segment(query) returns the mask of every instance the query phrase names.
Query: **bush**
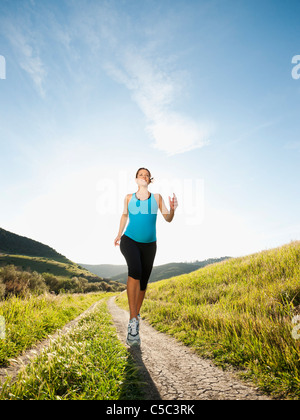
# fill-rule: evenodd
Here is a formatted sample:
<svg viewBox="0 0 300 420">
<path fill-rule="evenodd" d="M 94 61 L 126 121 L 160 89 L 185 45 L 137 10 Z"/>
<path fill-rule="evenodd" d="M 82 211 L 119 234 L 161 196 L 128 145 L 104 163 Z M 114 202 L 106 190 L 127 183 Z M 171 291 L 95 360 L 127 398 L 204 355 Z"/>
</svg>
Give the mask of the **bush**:
<svg viewBox="0 0 300 420">
<path fill-rule="evenodd" d="M 30 291 L 35 293 L 36 294 L 41 294 L 46 292 L 49 290 L 46 284 L 42 275 L 36 272 L 33 272 L 29 280 L 29 289 Z"/>
<path fill-rule="evenodd" d="M 54 292 L 55 294 L 66 293 L 85 293 L 106 291 L 107 292 L 123 290 L 126 286 L 113 282 L 109 283 L 103 282 L 91 282 L 89 278 L 81 277 L 83 276 L 69 278 L 61 277 L 57 277 L 53 274 L 47 273 L 40 274 L 35 271 L 31 273 L 30 268 L 26 271 L 13 265 L 8 265 L 0 269 L 0 300 L 12 296 L 25 296 L 31 293 L 38 294 L 42 294 L 46 292 Z"/>
<path fill-rule="evenodd" d="M 4 299 L 5 295 L 5 291 L 6 289 L 5 285 L 0 278 L 0 300 Z"/>
<path fill-rule="evenodd" d="M 2 299 L 8 296 L 14 295 L 17 296 L 23 296 L 31 292 L 37 294 L 41 294 L 49 290 L 48 289 L 42 276 L 36 272 L 32 273 L 28 271 L 24 271 L 19 269 L 13 265 L 9 265 L 0 269 L 0 298 Z"/>
<path fill-rule="evenodd" d="M 49 289 L 49 291 L 53 292 L 57 294 L 58 294 L 61 287 L 61 280 L 60 280 L 55 276 L 52 274 L 47 273 L 43 273 L 42 275 L 45 282 L 45 283 Z"/>
</svg>

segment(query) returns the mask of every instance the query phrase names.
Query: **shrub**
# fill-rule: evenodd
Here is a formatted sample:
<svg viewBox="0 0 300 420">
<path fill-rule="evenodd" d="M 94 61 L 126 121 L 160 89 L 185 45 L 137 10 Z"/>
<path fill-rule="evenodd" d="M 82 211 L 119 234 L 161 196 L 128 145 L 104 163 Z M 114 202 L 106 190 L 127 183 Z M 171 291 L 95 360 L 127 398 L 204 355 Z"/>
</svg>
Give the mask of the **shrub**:
<svg viewBox="0 0 300 420">
<path fill-rule="evenodd" d="M 0 278 L 0 300 L 4 299 L 5 295 L 5 291 L 6 289 L 5 285 Z"/>
<path fill-rule="evenodd" d="M 118 283 L 112 282 L 109 284 L 105 282 L 93 282 L 90 280 L 95 278 L 91 276 L 86 278 L 82 276 L 69 278 L 56 276 L 50 273 L 46 273 L 40 274 L 36 271 L 32 272 L 28 268 L 26 271 L 11 264 L 0 269 L 0 300 L 12 296 L 25 296 L 31 293 L 36 294 L 42 294 L 46 292 L 54 292 L 55 294 L 68 293 L 85 293 L 106 291 L 109 292 L 119 290 L 123 290 L 125 285 L 118 286 Z"/>
<path fill-rule="evenodd" d="M 13 265 L 9 265 L 4 267 L 0 270 L 0 298 L 2 299 L 5 297 L 13 295 L 16 296 L 23 296 L 31 292 L 37 294 L 41 294 L 47 291 L 48 289 L 42 276 L 36 272 L 32 273 L 28 271 L 24 271 L 19 269 Z"/>
</svg>

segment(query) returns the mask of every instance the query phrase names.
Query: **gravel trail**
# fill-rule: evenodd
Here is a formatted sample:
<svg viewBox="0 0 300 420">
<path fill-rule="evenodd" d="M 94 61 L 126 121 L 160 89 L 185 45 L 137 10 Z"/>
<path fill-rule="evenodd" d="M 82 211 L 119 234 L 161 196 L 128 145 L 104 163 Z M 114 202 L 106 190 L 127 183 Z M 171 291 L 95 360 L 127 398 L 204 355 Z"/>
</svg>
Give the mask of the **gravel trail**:
<svg viewBox="0 0 300 420">
<path fill-rule="evenodd" d="M 188 348 L 173 338 L 157 331 L 142 319 L 140 328 L 141 348 L 135 346 L 129 349 L 139 367 L 145 382 L 145 389 L 148 400 L 160 399 L 165 400 L 266 400 L 270 399 L 250 384 L 243 382 L 230 372 L 225 372 L 214 365 L 208 360 L 201 358 Z M 115 296 L 108 301 L 108 307 L 114 321 L 119 338 L 125 345 L 129 316 L 128 312 L 118 307 L 115 302 Z"/>
</svg>

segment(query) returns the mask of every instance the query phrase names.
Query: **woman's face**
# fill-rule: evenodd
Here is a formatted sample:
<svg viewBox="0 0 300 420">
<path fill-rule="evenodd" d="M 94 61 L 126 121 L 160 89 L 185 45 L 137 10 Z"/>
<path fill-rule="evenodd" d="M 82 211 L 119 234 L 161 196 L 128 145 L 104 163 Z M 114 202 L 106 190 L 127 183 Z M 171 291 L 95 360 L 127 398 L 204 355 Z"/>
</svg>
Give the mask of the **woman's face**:
<svg viewBox="0 0 300 420">
<path fill-rule="evenodd" d="M 150 182 L 150 177 L 148 171 L 144 170 L 140 170 L 138 174 L 136 179 L 136 183 L 140 186 L 147 186 Z"/>
</svg>

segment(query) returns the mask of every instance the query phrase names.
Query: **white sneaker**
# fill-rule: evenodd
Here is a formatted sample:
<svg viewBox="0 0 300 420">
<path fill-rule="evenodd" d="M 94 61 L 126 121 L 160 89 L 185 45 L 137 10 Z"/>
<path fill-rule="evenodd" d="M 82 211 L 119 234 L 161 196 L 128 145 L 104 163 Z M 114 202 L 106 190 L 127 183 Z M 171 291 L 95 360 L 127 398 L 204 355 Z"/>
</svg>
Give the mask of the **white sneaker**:
<svg viewBox="0 0 300 420">
<path fill-rule="evenodd" d="M 138 327 L 137 328 L 139 334 L 140 331 L 141 320 L 141 316 L 142 315 L 138 314 L 137 319 L 138 323 Z"/>
<path fill-rule="evenodd" d="M 134 318 L 130 320 L 128 326 L 128 333 L 126 343 L 130 346 L 136 345 L 140 345 L 139 328 L 139 323 L 137 319 L 135 318 Z"/>
</svg>

